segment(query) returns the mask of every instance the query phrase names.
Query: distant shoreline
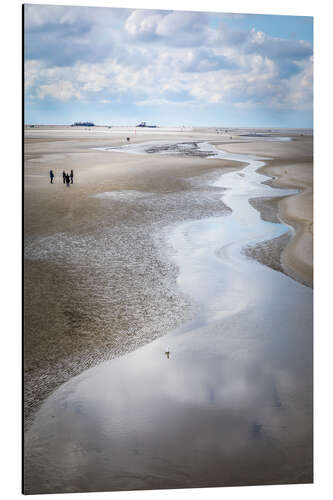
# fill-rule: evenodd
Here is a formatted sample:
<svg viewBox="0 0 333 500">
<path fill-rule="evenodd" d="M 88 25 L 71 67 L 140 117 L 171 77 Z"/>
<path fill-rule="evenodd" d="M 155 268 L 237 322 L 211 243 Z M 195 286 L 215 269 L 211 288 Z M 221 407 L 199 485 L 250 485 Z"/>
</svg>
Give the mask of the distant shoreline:
<svg viewBox="0 0 333 500">
<path fill-rule="evenodd" d="M 24 129 L 37 128 L 55 128 L 59 129 L 64 128 L 79 128 L 109 128 L 122 129 L 127 128 L 148 129 L 159 131 L 170 128 L 174 129 L 203 130 L 215 130 L 217 129 L 221 131 L 259 131 L 261 132 L 266 131 L 267 133 L 271 132 L 286 131 L 307 131 L 313 133 L 313 128 L 305 127 L 234 127 L 218 125 L 203 126 L 189 125 L 158 125 L 155 127 L 150 126 L 140 127 L 135 124 L 114 125 L 110 124 L 109 125 L 105 124 L 104 125 L 98 124 L 91 126 L 68 124 L 28 124 L 24 124 Z"/>
</svg>

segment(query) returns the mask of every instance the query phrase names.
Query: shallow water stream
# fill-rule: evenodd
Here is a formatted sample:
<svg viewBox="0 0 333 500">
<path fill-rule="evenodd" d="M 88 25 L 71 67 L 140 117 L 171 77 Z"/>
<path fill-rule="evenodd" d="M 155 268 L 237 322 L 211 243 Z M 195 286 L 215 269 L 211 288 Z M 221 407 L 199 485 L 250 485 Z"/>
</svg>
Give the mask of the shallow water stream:
<svg viewBox="0 0 333 500">
<path fill-rule="evenodd" d="M 178 285 L 197 305 L 198 312 L 191 322 L 130 354 L 92 368 L 62 386 L 43 404 L 26 436 L 26 490 L 32 493 L 115 490 L 308 482 L 312 481 L 312 290 L 284 275 L 247 258 L 241 251 L 244 246 L 277 237 L 292 228 L 282 224 L 265 222 L 249 203 L 251 197 L 291 195 L 295 191 L 274 189 L 262 183 L 266 178 L 255 171 L 264 163 L 257 159 L 215 151 L 220 157 L 249 162 L 243 170 L 222 175 L 215 185 L 226 189 L 222 199 L 232 210 L 231 215 L 187 222 L 171 228 L 166 238 L 174 250 L 172 257 L 179 268 Z M 200 144 L 199 150 L 213 149 L 206 144 Z"/>
</svg>

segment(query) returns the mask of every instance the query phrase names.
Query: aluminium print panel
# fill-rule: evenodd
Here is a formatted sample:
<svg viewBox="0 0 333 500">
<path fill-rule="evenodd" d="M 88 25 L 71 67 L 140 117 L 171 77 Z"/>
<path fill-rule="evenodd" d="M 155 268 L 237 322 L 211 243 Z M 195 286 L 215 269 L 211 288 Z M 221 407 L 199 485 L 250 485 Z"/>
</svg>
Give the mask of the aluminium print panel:
<svg viewBox="0 0 333 500">
<path fill-rule="evenodd" d="M 311 483 L 313 479 L 312 441 L 313 239 L 313 105 L 312 101 L 313 17 L 284 16 L 26 4 L 24 8 L 24 403 L 24 494 L 31 494 Z"/>
</svg>

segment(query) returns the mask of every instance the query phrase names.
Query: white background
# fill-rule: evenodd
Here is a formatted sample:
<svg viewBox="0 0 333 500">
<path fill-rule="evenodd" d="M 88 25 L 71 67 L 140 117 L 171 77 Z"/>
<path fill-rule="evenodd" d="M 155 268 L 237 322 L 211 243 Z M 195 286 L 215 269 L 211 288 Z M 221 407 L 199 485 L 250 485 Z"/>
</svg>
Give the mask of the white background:
<svg viewBox="0 0 333 500">
<path fill-rule="evenodd" d="M 81 494 L 76 498 L 91 500 L 108 498 L 117 500 L 168 499 L 239 499 L 293 499 L 300 496 L 305 500 L 315 498 L 321 499 L 332 498 L 333 469 L 332 464 L 333 445 L 332 378 L 333 351 L 331 311 L 333 307 L 332 294 L 332 268 L 331 264 L 333 224 L 331 218 L 333 211 L 332 175 L 333 165 L 331 149 L 332 138 L 333 54 L 333 44 L 332 9 L 329 2 L 318 0 L 312 2 L 291 0 L 265 1 L 169 0 L 95 1 L 36 1 L 26 3 L 144 8 L 213 11 L 220 12 L 302 15 L 315 16 L 315 125 L 315 324 L 315 485 L 244 487 L 209 489 Z M 1 81 L 1 185 L 0 189 L 1 239 L 1 327 L 0 331 L 1 347 L 1 428 L 0 468 L 1 478 L 0 494 L 6 499 L 15 499 L 21 497 L 21 269 L 21 81 L 21 2 L 17 0 L 6 0 L 1 3 Z M 69 495 L 47 495 L 39 498 L 65 499 Z"/>
</svg>

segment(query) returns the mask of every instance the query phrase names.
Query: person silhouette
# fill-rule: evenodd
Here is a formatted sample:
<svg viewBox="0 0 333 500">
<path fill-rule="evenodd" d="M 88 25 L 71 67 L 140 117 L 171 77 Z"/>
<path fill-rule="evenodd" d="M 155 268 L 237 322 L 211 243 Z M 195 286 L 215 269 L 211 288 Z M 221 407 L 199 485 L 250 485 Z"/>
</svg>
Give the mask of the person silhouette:
<svg viewBox="0 0 333 500">
<path fill-rule="evenodd" d="M 73 170 L 71 170 L 70 175 L 71 184 L 73 184 Z"/>
<path fill-rule="evenodd" d="M 52 170 L 50 170 L 50 180 L 51 184 L 53 184 L 54 174 Z"/>
<path fill-rule="evenodd" d="M 70 177 L 68 173 L 66 175 L 66 184 L 68 188 L 70 184 Z"/>
<path fill-rule="evenodd" d="M 63 171 L 63 181 L 64 185 L 66 181 L 66 173 L 67 172 Z"/>
</svg>

